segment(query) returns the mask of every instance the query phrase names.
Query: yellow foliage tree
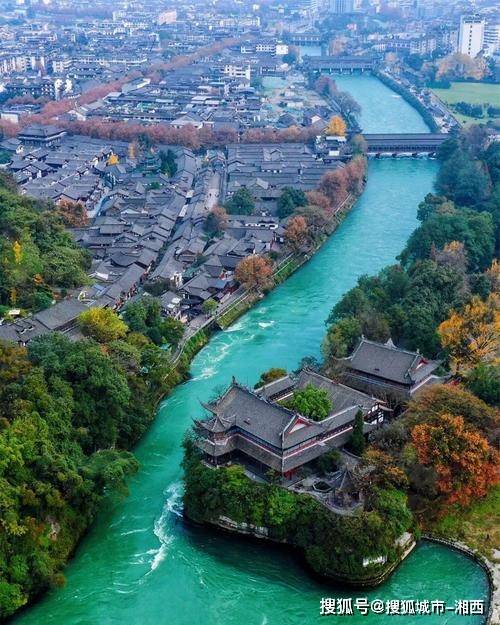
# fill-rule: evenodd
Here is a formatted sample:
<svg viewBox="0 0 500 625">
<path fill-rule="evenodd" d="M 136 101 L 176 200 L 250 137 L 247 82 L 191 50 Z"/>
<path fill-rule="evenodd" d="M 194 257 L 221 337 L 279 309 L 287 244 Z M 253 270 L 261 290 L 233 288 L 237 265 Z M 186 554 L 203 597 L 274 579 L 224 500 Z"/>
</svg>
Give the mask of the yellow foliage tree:
<svg viewBox="0 0 500 625">
<path fill-rule="evenodd" d="M 16 240 L 13 244 L 12 248 L 13 250 L 14 257 L 14 261 L 17 265 L 21 262 L 22 256 L 22 247 L 20 243 Z"/>
<path fill-rule="evenodd" d="M 491 290 L 495 292 L 500 292 L 500 264 L 496 258 L 492 264 L 490 268 L 486 272 L 486 277 L 490 280 L 491 286 Z"/>
<path fill-rule="evenodd" d="M 107 164 L 110 165 L 115 165 L 119 163 L 119 157 L 114 153 L 112 153 L 109 157 L 107 161 Z"/>
<path fill-rule="evenodd" d="M 114 311 L 108 308 L 91 308 L 79 315 L 78 321 L 83 334 L 92 338 L 101 343 L 105 343 L 122 338 L 124 337 L 128 330 L 128 326 L 118 316 Z"/>
<path fill-rule="evenodd" d="M 341 136 L 344 137 L 346 133 L 346 125 L 341 116 L 335 116 L 331 118 L 328 126 L 325 131 L 327 135 Z"/>
<path fill-rule="evenodd" d="M 477 297 L 472 298 L 471 302 L 465 306 L 461 312 L 455 312 L 439 326 L 438 331 L 443 346 L 450 354 L 452 366 L 456 373 L 462 373 L 472 368 L 480 362 L 490 363 L 494 364 L 500 362 L 500 293 L 491 293 L 488 298 L 484 301 Z"/>
</svg>

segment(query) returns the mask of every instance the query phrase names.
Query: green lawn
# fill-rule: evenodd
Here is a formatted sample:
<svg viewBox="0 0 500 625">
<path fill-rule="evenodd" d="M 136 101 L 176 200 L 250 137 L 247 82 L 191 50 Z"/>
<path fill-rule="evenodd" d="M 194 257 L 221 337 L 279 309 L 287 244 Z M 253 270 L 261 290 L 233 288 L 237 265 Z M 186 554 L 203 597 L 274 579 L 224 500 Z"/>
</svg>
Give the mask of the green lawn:
<svg viewBox="0 0 500 625">
<path fill-rule="evenodd" d="M 465 542 L 468 546 L 478 550 L 491 560 L 498 561 L 498 556 L 494 557 L 500 549 L 500 487 L 493 487 L 485 498 L 480 499 L 471 504 L 467 509 L 459 506 L 451 506 L 447 514 L 437 520 L 428 527 L 431 531 L 446 538 L 459 540 Z"/>
<path fill-rule="evenodd" d="M 461 101 L 473 104 L 483 104 L 488 103 L 496 106 L 500 106 L 500 84 L 496 84 L 459 82 L 454 82 L 449 89 L 436 88 L 431 90 L 444 102 L 450 105 Z M 455 115 L 460 122 L 466 125 L 473 123 L 486 123 L 490 118 L 486 117 L 478 119 L 456 113 Z"/>
</svg>

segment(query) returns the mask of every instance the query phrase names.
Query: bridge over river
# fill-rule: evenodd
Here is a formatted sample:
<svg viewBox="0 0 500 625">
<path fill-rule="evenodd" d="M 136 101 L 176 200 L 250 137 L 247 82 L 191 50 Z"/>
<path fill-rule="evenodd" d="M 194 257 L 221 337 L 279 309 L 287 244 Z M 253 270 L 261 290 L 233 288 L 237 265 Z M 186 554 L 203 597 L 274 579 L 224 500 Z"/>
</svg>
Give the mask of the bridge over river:
<svg viewBox="0 0 500 625">
<path fill-rule="evenodd" d="M 368 145 L 367 152 L 369 156 L 391 156 L 406 155 L 411 156 L 426 155 L 433 156 L 444 141 L 448 139 L 449 135 L 445 133 L 398 133 L 370 134 L 362 134 Z"/>
<path fill-rule="evenodd" d="M 316 74 L 323 73 L 346 73 L 371 71 L 374 68 L 376 60 L 374 56 L 361 55 L 356 56 L 308 56 L 304 58 L 304 65 L 306 69 Z"/>
</svg>

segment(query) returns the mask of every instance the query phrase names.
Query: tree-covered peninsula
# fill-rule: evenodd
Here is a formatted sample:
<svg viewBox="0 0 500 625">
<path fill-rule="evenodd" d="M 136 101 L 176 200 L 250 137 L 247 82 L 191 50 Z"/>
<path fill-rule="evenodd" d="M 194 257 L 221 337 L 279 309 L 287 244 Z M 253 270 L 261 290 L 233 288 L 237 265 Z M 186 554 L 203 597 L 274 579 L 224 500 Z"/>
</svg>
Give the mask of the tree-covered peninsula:
<svg viewBox="0 0 500 625">
<path fill-rule="evenodd" d="M 282 454 L 280 471 L 263 473 L 263 466 L 272 466 L 272 456 L 283 452 L 270 444 L 267 457 L 262 452 L 262 440 L 272 442 L 266 418 L 257 418 L 244 388 L 237 403 L 228 392 L 206 408 L 215 416 L 196 423 L 192 436 L 185 441 L 185 514 L 192 520 L 298 547 L 308 564 L 316 573 L 357 584 L 377 583 L 403 556 L 401 536 L 410 531 L 417 536 L 422 528 L 448 538 L 465 540 L 489 558 L 498 547 L 498 534 L 491 521 L 498 496 L 498 453 L 494 445 L 498 428 L 500 330 L 498 236 L 500 149 L 477 127 L 449 139 L 441 148 L 437 195 L 428 195 L 419 206 L 420 225 L 412 234 L 397 263 L 374 276 L 365 276 L 335 305 L 327 321 L 320 390 L 306 385 L 290 394 L 284 388 L 295 378 L 276 368 L 262 374 L 255 391 L 264 402 L 290 411 L 290 419 L 280 435 L 286 437 L 334 418 L 325 388 L 338 383 L 351 384 L 346 374 L 350 355 L 363 341 L 417 359 L 422 367 L 435 368 L 434 381 L 403 400 L 384 391 L 375 396 L 394 411 L 389 424 L 364 431 L 359 418 L 346 445 L 361 457 L 356 469 L 361 485 L 348 493 L 343 480 L 350 478 L 351 470 L 338 471 L 338 457 L 327 453 L 310 463 L 312 436 L 295 438 L 289 449 L 308 455 L 297 471 L 284 469 L 292 454 Z M 332 498 L 321 500 L 316 489 L 333 485 L 334 494 L 362 495 L 363 505 L 342 510 Z M 326 442 L 329 429 L 322 429 L 318 439 Z M 261 450 L 250 448 L 256 436 Z M 308 492 L 302 485 L 309 479 L 313 486 Z M 480 528 L 489 528 L 479 540 Z M 329 456 L 329 463 L 318 462 Z"/>
<path fill-rule="evenodd" d="M 188 518 L 199 523 L 206 523 L 288 544 L 298 549 L 311 569 L 317 574 L 355 585 L 371 585 L 384 579 L 388 571 L 399 562 L 406 546 L 397 541 L 406 531 L 415 531 L 412 514 L 407 506 L 406 494 L 394 488 L 404 476 L 397 469 L 380 474 L 367 491 L 363 510 L 349 517 L 333 514 L 313 497 L 289 491 L 278 484 L 257 482 L 248 477 L 243 466 L 236 464 L 215 470 L 205 465 L 192 439 L 186 438 L 184 457 L 185 482 L 184 511 Z"/>
</svg>

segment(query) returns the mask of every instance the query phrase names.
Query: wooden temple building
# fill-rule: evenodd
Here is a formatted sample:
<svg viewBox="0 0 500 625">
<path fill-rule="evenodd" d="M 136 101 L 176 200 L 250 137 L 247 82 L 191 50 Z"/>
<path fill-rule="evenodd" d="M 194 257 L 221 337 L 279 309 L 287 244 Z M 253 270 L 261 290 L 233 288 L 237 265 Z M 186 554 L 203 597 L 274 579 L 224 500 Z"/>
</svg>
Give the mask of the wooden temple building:
<svg viewBox="0 0 500 625">
<path fill-rule="evenodd" d="M 364 392 L 395 403 L 405 403 L 416 393 L 427 385 L 443 383 L 447 379 L 434 373 L 442 362 L 428 359 L 421 354 L 396 347 L 390 338 L 386 343 L 379 343 L 362 338 L 353 352 L 349 357 L 336 360 L 343 368 L 342 380 L 349 386 Z"/>
<path fill-rule="evenodd" d="M 205 461 L 214 466 L 235 462 L 239 462 L 259 474 L 264 475 L 272 469 L 286 479 L 291 479 L 297 469 L 335 448 L 341 448 L 350 438 L 356 414 L 360 409 L 363 413 L 366 433 L 383 421 L 385 407 L 383 402 L 360 392 L 334 382 L 316 373 L 304 370 L 295 378 L 288 376 L 253 391 L 239 384 L 234 380 L 224 394 L 215 401 L 204 406 L 211 414 L 210 418 L 195 421 L 198 448 L 203 452 Z M 327 391 L 333 406 L 331 414 L 321 421 L 315 421 L 276 403 L 276 399 L 285 399 L 297 388 L 302 388 L 309 384 L 322 388 Z"/>
</svg>

